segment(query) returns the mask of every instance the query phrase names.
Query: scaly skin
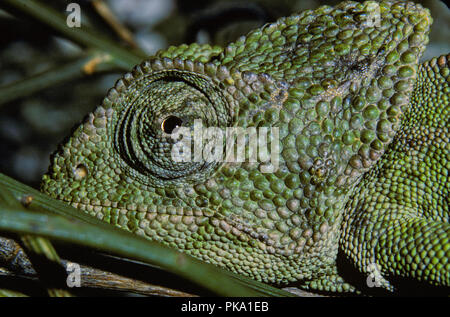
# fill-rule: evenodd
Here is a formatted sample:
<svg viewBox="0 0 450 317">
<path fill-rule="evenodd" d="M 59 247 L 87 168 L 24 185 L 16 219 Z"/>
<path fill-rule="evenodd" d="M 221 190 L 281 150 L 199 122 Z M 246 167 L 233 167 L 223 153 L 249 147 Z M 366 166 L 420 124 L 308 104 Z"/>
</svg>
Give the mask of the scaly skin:
<svg viewBox="0 0 450 317">
<path fill-rule="evenodd" d="M 436 285 L 449 285 L 450 277 L 450 252 L 449 193 L 448 171 L 450 163 L 449 130 L 449 111 L 450 89 L 448 84 L 450 69 L 450 55 L 435 58 L 421 65 L 412 95 L 400 129 L 384 156 L 371 171 L 365 175 L 353 197 L 349 201 L 346 208 L 341 237 L 342 249 L 361 271 L 367 273 L 371 263 L 377 263 L 382 274 L 379 283 L 390 290 L 395 288 L 384 277 L 410 278 Z"/>
<path fill-rule="evenodd" d="M 373 259 L 385 272 L 413 277 L 428 277 L 436 284 L 449 285 L 448 267 L 441 268 L 442 274 L 436 277 L 419 266 L 395 266 L 402 261 L 385 259 L 391 243 L 397 243 L 397 229 L 377 240 L 379 226 L 368 227 L 368 233 L 352 214 L 353 206 L 364 198 L 359 196 L 373 181 L 370 177 L 360 183 L 365 172 L 384 168 L 378 162 L 401 127 L 402 113 L 408 110 L 413 119 L 417 106 L 407 107 L 417 77 L 418 61 L 425 47 L 431 20 L 428 10 L 412 3 L 385 1 L 376 6 L 375 2 L 345 2 L 335 7 L 326 6 L 282 19 L 254 31 L 225 48 L 194 44 L 169 48 L 137 66 L 110 90 L 102 105 L 90 114 L 52 158 L 52 164 L 42 183 L 43 191 L 112 224 L 178 249 L 195 257 L 261 281 L 283 284 L 295 282 L 303 288 L 338 292 L 358 290 L 340 276 L 336 260 L 340 246 L 362 272 Z M 280 136 L 279 169 L 273 173 L 263 173 L 263 163 L 175 162 L 171 157 L 171 150 L 174 143 L 166 126 L 174 118 L 185 127 L 192 127 L 195 119 L 201 119 L 204 127 L 278 127 Z M 438 241 L 444 253 L 418 255 L 420 259 L 448 259 L 447 244 Z M 429 214 L 440 214 L 440 223 L 430 224 L 430 230 L 442 231 L 447 205 Z M 373 214 L 384 214 L 385 205 L 377 207 Z M 379 20 L 372 20 L 374 11 L 380 13 Z M 436 156 L 448 155 L 448 145 L 445 153 L 436 151 Z M 391 285 L 387 282 L 381 285 L 392 291 Z M 415 105 L 419 105 L 421 95 L 417 94 Z M 391 226 L 381 218 L 381 225 Z M 404 132 L 395 138 L 406 138 Z M 397 141 L 390 152 L 402 142 Z M 435 118 L 445 118 L 444 112 Z M 426 74 L 420 80 L 427 82 Z"/>
</svg>

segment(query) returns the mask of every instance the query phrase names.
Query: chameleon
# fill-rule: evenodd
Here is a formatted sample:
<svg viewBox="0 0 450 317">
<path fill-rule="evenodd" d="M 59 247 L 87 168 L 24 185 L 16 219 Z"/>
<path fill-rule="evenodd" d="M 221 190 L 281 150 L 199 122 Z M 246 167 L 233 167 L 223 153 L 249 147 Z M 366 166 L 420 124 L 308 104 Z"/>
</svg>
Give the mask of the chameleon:
<svg viewBox="0 0 450 317">
<path fill-rule="evenodd" d="M 420 64 L 419 60 L 426 46 L 432 21 L 429 10 L 416 3 L 403 1 L 359 2 L 346 1 L 334 6 L 324 6 L 282 18 L 255 30 L 224 47 L 193 43 L 170 47 L 145 60 L 123 76 L 108 92 L 101 105 L 88 115 L 51 157 L 51 165 L 42 180 L 42 191 L 110 224 L 171 247 L 204 261 L 260 281 L 282 286 L 296 285 L 300 288 L 321 293 L 364 293 L 376 289 L 388 293 L 401 291 L 401 280 L 410 281 L 448 292 L 450 283 L 450 257 L 448 194 L 449 141 L 448 118 L 450 55 L 438 57 Z M 192 160 L 192 142 L 186 149 L 187 160 L 174 160 L 173 151 L 179 141 L 178 131 L 184 127 L 193 137 L 196 121 L 206 128 L 243 128 L 246 132 L 277 127 L 278 139 L 272 137 L 266 144 L 279 159 L 277 169 L 267 170 L 267 161 L 250 159 L 253 152 L 250 135 L 243 136 L 242 160 L 211 160 L 201 155 Z M 225 145 L 220 139 L 216 145 Z"/>
</svg>

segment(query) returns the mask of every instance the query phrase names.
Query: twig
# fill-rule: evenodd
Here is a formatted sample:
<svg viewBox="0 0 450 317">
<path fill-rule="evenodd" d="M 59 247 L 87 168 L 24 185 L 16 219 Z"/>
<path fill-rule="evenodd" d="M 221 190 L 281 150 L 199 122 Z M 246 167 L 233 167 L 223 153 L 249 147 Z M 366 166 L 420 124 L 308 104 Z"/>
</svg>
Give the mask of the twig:
<svg viewBox="0 0 450 317">
<path fill-rule="evenodd" d="M 156 285 L 103 270 L 85 265 L 79 263 L 80 283 L 80 287 L 104 289 L 123 291 L 145 295 L 179 297 L 192 297 L 196 295 L 162 286 Z M 9 277 L 13 277 L 31 279 L 37 281 L 39 280 L 38 275 L 33 266 L 25 254 L 21 252 L 21 247 L 14 239 L 0 237 L 0 263 L 8 267 L 0 267 L 0 276 Z M 61 263 L 66 271 L 69 273 L 71 261 L 62 258 Z"/>
<path fill-rule="evenodd" d="M 85 76 L 104 71 L 111 71 L 117 69 L 117 66 L 111 63 L 111 55 L 97 53 L 89 56 L 84 56 L 68 63 L 18 81 L 12 83 L 2 87 L 0 87 L 0 106 L 13 100 L 31 95 L 39 91 L 53 86 L 59 84 Z"/>
<path fill-rule="evenodd" d="M 90 2 L 94 8 L 97 12 L 110 26 L 117 34 L 118 36 L 133 48 L 137 48 L 138 47 L 131 32 L 121 23 L 103 0 L 94 0 Z"/>
<path fill-rule="evenodd" d="M 32 259 L 33 267 L 40 277 L 50 287 L 47 287 L 47 291 L 50 296 L 56 297 L 67 297 L 71 296 L 70 292 L 66 290 L 59 277 L 65 275 L 65 271 L 62 268 L 59 256 L 50 241 L 43 237 L 25 234 L 19 237 L 25 249 L 27 250 L 28 258 Z M 17 205 L 19 206 L 24 203 L 28 205 L 30 202 L 26 200 L 17 201 L 9 190 L 0 191 L 0 202 L 7 208 L 13 208 Z M 19 251 L 20 247 L 9 241 L 4 242 L 4 238 L 0 238 L 0 245 L 6 245 L 6 251 L 1 251 L 0 255 L 5 257 L 15 259 L 20 252 L 25 257 L 25 253 Z M 12 251 L 13 255 L 8 255 L 8 251 Z M 30 263 L 29 259 L 28 261 L 23 261 Z"/>
<path fill-rule="evenodd" d="M 51 240 L 76 244 L 150 264 L 155 264 L 163 269 L 176 274 L 221 295 L 230 296 L 291 296 L 292 294 L 218 268 L 155 242 L 116 228 L 47 196 L 0 173 L 0 191 L 11 190 L 19 201 L 23 196 L 32 196 L 33 198 L 26 209 L 22 206 L 12 209 L 8 207 L 0 209 L 0 231 L 21 234 L 30 234 L 42 236 Z"/>
<path fill-rule="evenodd" d="M 42 237 L 30 235 L 23 235 L 21 240 L 25 248 L 32 257 L 41 260 L 39 261 L 33 261 L 35 267 L 38 272 L 40 278 L 45 284 L 50 285 L 47 289 L 48 294 L 52 297 L 72 297 L 72 294 L 67 290 L 65 288 L 60 279 L 64 273 L 61 269 L 61 260 L 53 246 L 49 240 Z"/>
</svg>

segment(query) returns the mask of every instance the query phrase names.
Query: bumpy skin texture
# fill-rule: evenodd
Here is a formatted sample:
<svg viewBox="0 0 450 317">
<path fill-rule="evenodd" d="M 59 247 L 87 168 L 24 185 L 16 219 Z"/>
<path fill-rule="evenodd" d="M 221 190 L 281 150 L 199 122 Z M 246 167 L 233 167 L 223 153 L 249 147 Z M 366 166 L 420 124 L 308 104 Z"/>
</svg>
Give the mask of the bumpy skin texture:
<svg viewBox="0 0 450 317">
<path fill-rule="evenodd" d="M 400 129 L 384 156 L 376 166 L 365 175 L 353 197 L 349 201 L 345 213 L 341 238 L 342 249 L 362 272 L 369 273 L 372 263 L 377 263 L 380 274 L 378 283 L 391 290 L 395 287 L 385 278 L 392 276 L 414 279 L 436 285 L 449 285 L 450 277 L 450 261 L 449 187 L 448 174 L 450 162 L 449 130 L 450 70 L 450 55 L 435 58 L 421 65 L 412 95 Z"/>
<path fill-rule="evenodd" d="M 137 66 L 110 90 L 102 105 L 90 114 L 52 158 L 52 164 L 42 183 L 43 191 L 112 224 L 173 247 L 198 258 L 261 281 L 279 283 L 296 282 L 304 288 L 339 292 L 357 290 L 339 275 L 335 262 L 340 245 L 362 271 L 374 252 L 381 255 L 375 259 L 386 270 L 413 277 L 429 275 L 419 267 L 393 266 L 386 253 L 397 240 L 397 231 L 373 244 L 378 231 L 352 217 L 353 204 L 359 203 L 360 181 L 366 171 L 382 169 L 378 162 L 401 127 L 402 114 L 406 111 L 418 70 L 418 60 L 427 42 L 431 18 L 428 11 L 413 3 L 385 1 L 378 4 L 371 2 L 344 2 L 335 7 L 326 6 L 281 19 L 254 31 L 225 48 L 194 44 L 169 48 Z M 167 118 L 180 118 L 183 126 L 192 128 L 195 119 L 201 119 L 204 127 L 278 127 L 280 136 L 280 164 L 276 173 L 263 173 L 263 163 L 173 162 L 171 151 L 174 142 L 164 128 Z M 443 274 L 432 280 L 447 286 L 449 268 L 444 265 Z M 428 213 L 447 219 L 446 207 Z M 417 92 L 411 117 L 422 102 Z M 440 222 L 433 227 L 440 232 L 445 229 Z M 386 208 L 377 206 L 375 213 L 384 213 Z M 435 151 L 437 156 L 448 155 L 448 146 L 445 153 Z M 362 184 L 367 185 L 374 181 L 367 177 Z M 396 138 L 408 138 L 405 131 Z M 374 10 L 381 15 L 373 21 Z M 424 74 L 420 80 L 425 83 L 429 80 Z M 382 225 L 390 226 L 380 217 Z"/>
</svg>

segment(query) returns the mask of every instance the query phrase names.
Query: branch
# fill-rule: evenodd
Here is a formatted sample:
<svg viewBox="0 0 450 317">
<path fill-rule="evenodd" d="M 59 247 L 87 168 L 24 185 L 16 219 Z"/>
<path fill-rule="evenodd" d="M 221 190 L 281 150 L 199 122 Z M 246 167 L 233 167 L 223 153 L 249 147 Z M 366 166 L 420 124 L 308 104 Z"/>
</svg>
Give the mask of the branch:
<svg viewBox="0 0 450 317">
<path fill-rule="evenodd" d="M 107 224 L 99 220 L 49 197 L 0 173 L 0 191 L 11 191 L 18 201 L 27 202 L 25 207 L 19 204 L 13 209 L 9 206 L 0 207 L 0 230 L 8 233 L 29 234 L 42 236 L 50 240 L 69 243 L 92 248 L 104 252 L 158 266 L 165 270 L 176 274 L 223 296 L 292 296 L 292 294 L 259 282 L 229 272 L 162 245 Z"/>
<path fill-rule="evenodd" d="M 108 271 L 85 265 L 79 263 L 80 273 L 80 286 L 83 287 L 131 292 L 144 295 L 178 297 L 192 297 L 196 295 L 176 290 L 170 288 L 152 284 L 136 279 L 113 273 Z M 16 278 L 39 281 L 38 274 L 18 243 L 12 239 L 0 237 L 0 262 L 8 267 L 2 268 L 0 265 L 0 277 Z M 61 262 L 64 269 L 68 272 L 68 267 L 72 262 L 62 258 Z"/>
<path fill-rule="evenodd" d="M 66 64 L 29 77 L 12 83 L 2 87 L 0 87 L 0 106 L 16 99 L 28 96 L 34 93 L 52 86 L 82 77 L 91 75 L 95 73 L 107 71 L 118 70 L 117 66 L 111 63 L 111 56 L 103 53 L 93 53 L 93 54 L 79 58 Z"/>
<path fill-rule="evenodd" d="M 92 0 L 91 4 L 97 12 L 103 19 L 114 31 L 117 35 L 129 45 L 133 48 L 137 48 L 138 46 L 130 30 L 127 29 L 114 14 L 106 3 L 102 0 Z"/>
</svg>

